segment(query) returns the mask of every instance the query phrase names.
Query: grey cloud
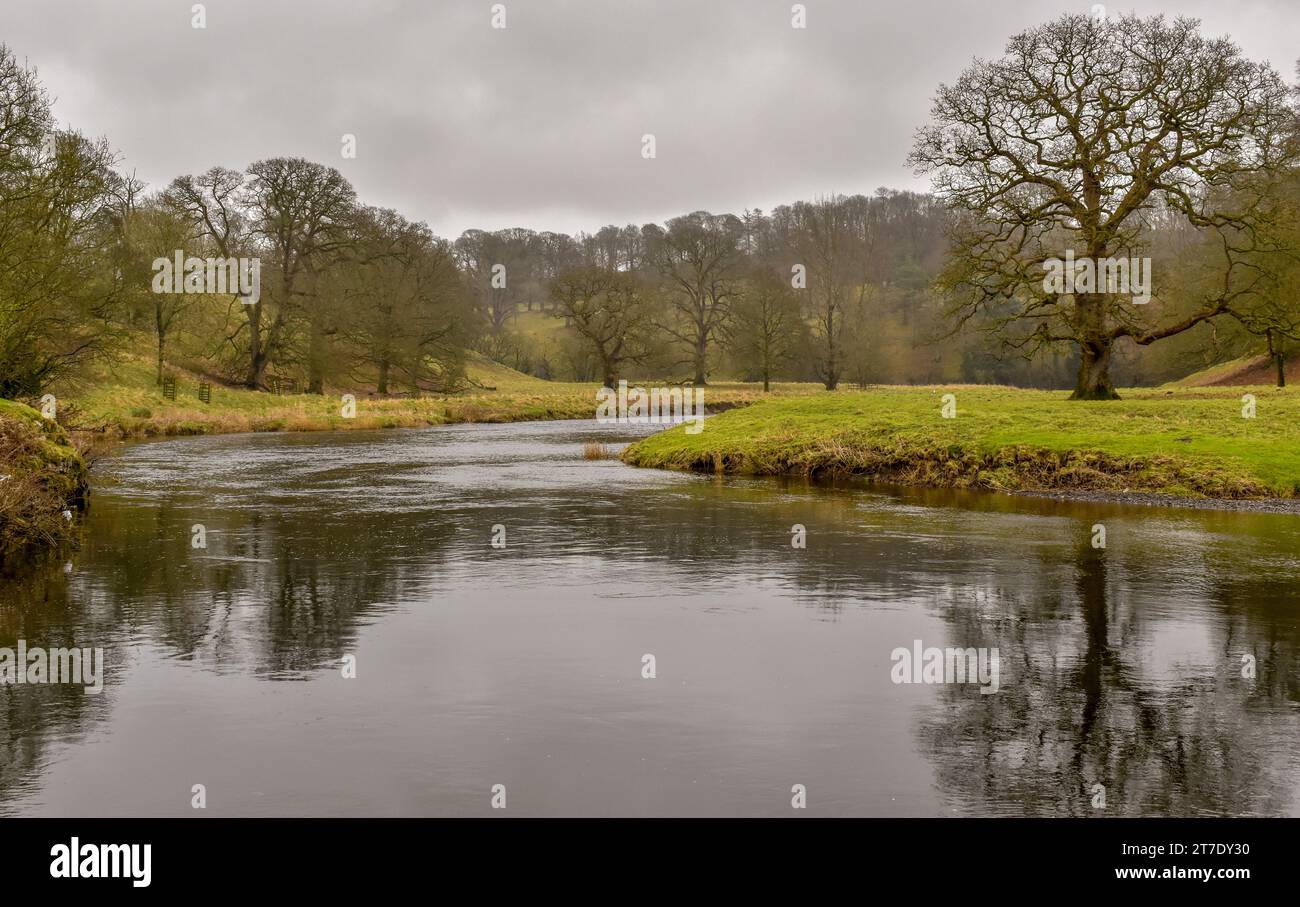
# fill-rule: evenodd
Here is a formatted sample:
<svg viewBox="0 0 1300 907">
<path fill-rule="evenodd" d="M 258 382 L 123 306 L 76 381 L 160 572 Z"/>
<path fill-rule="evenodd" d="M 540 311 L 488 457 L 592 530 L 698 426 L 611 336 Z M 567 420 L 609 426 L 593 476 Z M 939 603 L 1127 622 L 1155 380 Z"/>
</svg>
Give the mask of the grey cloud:
<svg viewBox="0 0 1300 907">
<path fill-rule="evenodd" d="M 206 31 L 190 28 L 190 3 L 161 0 L 7 0 L 0 8 L 1 39 L 40 68 L 62 121 L 108 139 L 151 186 L 217 164 L 238 167 L 271 155 L 301 155 L 340 167 L 367 202 L 392 206 L 452 237 L 467 227 L 521 226 L 569 231 L 649 221 L 700 208 L 733 212 L 831 192 L 869 192 L 880 186 L 925 188 L 904 163 L 913 132 L 925 119 L 934 89 L 977 57 L 997 56 L 1009 35 L 1065 11 L 1087 11 L 1092 4 L 1049 2 L 841 2 L 806 0 L 808 29 L 790 29 L 790 3 L 759 0 L 636 2 L 629 0 L 506 0 L 508 29 L 489 28 L 491 2 L 209 0 Z M 1131 3 L 1138 12 L 1198 16 L 1211 34 L 1231 33 L 1252 57 L 1269 59 L 1290 78 L 1299 13 L 1287 1 Z M 357 135 L 358 158 L 340 159 L 340 136 Z M 658 158 L 640 158 L 640 136 L 656 134 Z"/>
</svg>

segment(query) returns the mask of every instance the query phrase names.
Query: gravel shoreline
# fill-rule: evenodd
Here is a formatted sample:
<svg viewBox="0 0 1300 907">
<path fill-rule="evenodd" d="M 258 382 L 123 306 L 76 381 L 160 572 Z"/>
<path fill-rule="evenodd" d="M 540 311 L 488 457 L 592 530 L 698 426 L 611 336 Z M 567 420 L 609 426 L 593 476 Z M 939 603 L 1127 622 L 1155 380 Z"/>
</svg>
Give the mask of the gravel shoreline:
<svg viewBox="0 0 1300 907">
<path fill-rule="evenodd" d="M 1127 504 L 1156 507 L 1237 512 L 1300 514 L 1300 499 L 1278 498 L 1250 499 L 1194 498 L 1151 493 L 1074 490 L 1063 491 L 1051 490 L 1035 491 L 1016 491 L 1011 493 L 1018 496 L 1044 498 L 1058 501 Z"/>
</svg>

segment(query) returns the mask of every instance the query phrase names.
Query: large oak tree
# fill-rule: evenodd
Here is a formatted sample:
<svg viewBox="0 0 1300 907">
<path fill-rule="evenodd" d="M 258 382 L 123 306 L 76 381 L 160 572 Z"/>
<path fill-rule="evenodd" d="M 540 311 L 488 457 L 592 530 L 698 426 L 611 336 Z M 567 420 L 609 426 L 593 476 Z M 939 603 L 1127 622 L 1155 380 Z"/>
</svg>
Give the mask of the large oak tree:
<svg viewBox="0 0 1300 907">
<path fill-rule="evenodd" d="M 1292 118 L 1283 81 L 1268 64 L 1248 61 L 1230 40 L 1203 38 L 1195 20 L 1129 16 L 1107 19 L 1072 14 L 1012 37 L 1002 59 L 975 62 L 954 84 L 941 86 L 932 108 L 932 123 L 919 131 L 911 158 L 918 171 L 933 173 L 937 193 L 957 213 L 946 285 L 958 293 L 956 316 L 963 322 L 977 314 L 989 315 L 1003 342 L 1030 353 L 1045 345 L 1074 344 L 1081 355 L 1074 398 L 1101 399 L 1116 397 L 1110 374 L 1112 347 L 1123 337 L 1143 347 L 1230 312 L 1260 292 L 1269 275 L 1253 265 L 1274 210 L 1265 193 L 1269 174 L 1290 165 L 1294 151 L 1285 141 Z M 1082 259 L 1140 256 L 1150 220 L 1171 215 L 1212 236 L 1219 264 L 1212 290 L 1193 300 L 1161 298 L 1156 274 L 1156 303 L 1144 306 L 1117 292 L 1053 292 L 1044 281 L 1043 263 L 1071 251 Z"/>
</svg>

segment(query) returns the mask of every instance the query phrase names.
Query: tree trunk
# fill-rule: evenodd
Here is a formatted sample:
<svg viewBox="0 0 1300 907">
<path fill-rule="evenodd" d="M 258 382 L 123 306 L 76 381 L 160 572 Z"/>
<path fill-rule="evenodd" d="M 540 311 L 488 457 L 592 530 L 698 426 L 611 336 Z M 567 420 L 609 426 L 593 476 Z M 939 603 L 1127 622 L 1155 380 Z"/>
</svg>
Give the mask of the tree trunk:
<svg viewBox="0 0 1300 907">
<path fill-rule="evenodd" d="M 378 378 L 377 383 L 377 393 L 383 395 L 388 394 L 388 385 L 390 364 L 387 359 L 382 359 L 379 364 Z"/>
<path fill-rule="evenodd" d="M 620 378 L 619 369 L 618 365 L 607 360 L 602 360 L 602 387 L 613 389 L 617 389 Z"/>
<path fill-rule="evenodd" d="M 1106 295 L 1098 293 L 1078 293 L 1075 297 L 1075 312 L 1080 351 L 1080 363 L 1076 387 L 1070 399 L 1083 400 L 1111 400 L 1119 398 L 1113 386 L 1109 373 L 1113 342 L 1106 330 Z M 1093 260 L 1104 255 L 1104 250 L 1093 250 Z"/>
<path fill-rule="evenodd" d="M 706 385 L 707 369 L 707 336 L 700 336 L 697 340 L 695 347 L 694 364 L 694 385 L 698 386 L 702 386 Z"/>
<path fill-rule="evenodd" d="M 161 385 L 163 381 L 164 367 L 164 360 L 165 334 L 160 330 L 157 337 L 157 373 L 156 384 Z"/>
<path fill-rule="evenodd" d="M 265 370 L 268 364 L 267 358 L 264 352 L 260 351 L 252 356 L 245 383 L 246 387 L 253 390 L 259 390 L 263 386 Z"/>
<path fill-rule="evenodd" d="M 1080 343 L 1081 358 L 1076 387 L 1070 399 L 1083 400 L 1107 400 L 1120 399 L 1111 382 L 1109 370 L 1112 348 L 1112 341 L 1106 337 L 1097 337 Z"/>
<path fill-rule="evenodd" d="M 1285 362 L 1282 354 L 1279 352 L 1274 354 L 1277 379 L 1277 387 L 1282 388 L 1286 387 L 1285 368 Z"/>
<path fill-rule="evenodd" d="M 323 395 L 323 376 L 324 362 L 326 357 L 324 328 L 318 316 L 313 318 L 310 329 L 309 350 L 309 371 L 307 393 L 319 395 Z"/>
<path fill-rule="evenodd" d="M 840 352 L 837 337 L 835 331 L 835 319 L 836 307 L 833 301 L 828 298 L 826 314 L 823 320 L 823 325 L 826 332 L 826 366 L 823 375 L 823 382 L 826 390 L 833 391 L 837 388 L 840 375 L 840 368 L 839 364 Z"/>
<path fill-rule="evenodd" d="M 266 359 L 262 344 L 261 329 L 261 301 L 248 306 L 247 316 L 249 321 L 250 338 L 249 343 L 249 366 L 244 386 L 255 391 L 261 387 L 263 375 L 266 365 Z"/>
</svg>

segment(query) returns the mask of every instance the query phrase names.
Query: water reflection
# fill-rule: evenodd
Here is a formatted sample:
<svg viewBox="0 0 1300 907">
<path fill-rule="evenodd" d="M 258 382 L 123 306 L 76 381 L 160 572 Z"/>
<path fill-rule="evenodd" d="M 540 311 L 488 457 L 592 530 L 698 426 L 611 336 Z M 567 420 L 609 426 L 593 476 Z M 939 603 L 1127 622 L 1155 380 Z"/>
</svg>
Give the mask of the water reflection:
<svg viewBox="0 0 1300 907">
<path fill-rule="evenodd" d="M 189 785 L 206 782 L 216 814 L 486 814 L 491 783 L 508 783 L 514 814 L 790 814 L 790 785 L 807 784 L 810 811 L 826 814 L 1228 815 L 1298 813 L 1300 596 L 1293 589 L 1300 533 L 1292 516 L 1152 510 L 973 494 L 684 475 L 580 459 L 583 442 L 627 440 L 597 424 L 546 423 L 383 433 L 206 438 L 133 446 L 104 469 L 76 564 L 8 579 L 0 609 L 0 644 L 104 646 L 109 685 L 98 698 L 71 687 L 0 686 L 0 814 L 189 814 Z M 889 652 L 912 644 L 998 647 L 1002 691 L 984 697 L 975 686 L 896 686 L 889 681 Z M 338 667 L 344 655 L 357 656 L 358 679 L 343 680 Z M 655 653 L 660 676 L 641 679 L 642 654 Z M 792 525 L 808 527 L 807 549 L 790 547 Z M 1092 548 L 1092 525 L 1107 525 L 1107 549 Z M 493 525 L 505 526 L 507 548 L 490 546 Z M 207 548 L 192 547 L 194 525 L 203 525 Z M 1256 677 L 1242 677 L 1243 655 L 1255 658 Z"/>
</svg>

